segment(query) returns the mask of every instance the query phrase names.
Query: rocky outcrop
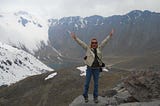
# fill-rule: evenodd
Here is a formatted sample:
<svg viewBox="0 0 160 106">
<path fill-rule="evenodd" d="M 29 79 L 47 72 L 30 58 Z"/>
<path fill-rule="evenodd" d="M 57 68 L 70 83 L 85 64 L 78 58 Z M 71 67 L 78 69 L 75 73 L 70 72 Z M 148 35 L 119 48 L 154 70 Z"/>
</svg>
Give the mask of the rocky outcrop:
<svg viewBox="0 0 160 106">
<path fill-rule="evenodd" d="M 104 93 L 106 93 L 105 96 L 107 97 L 111 97 L 116 99 L 117 104 L 123 104 L 122 106 L 131 106 L 129 105 L 138 106 L 159 106 L 160 104 L 160 71 L 135 71 L 137 72 L 133 72 L 131 75 L 124 79 L 123 83 L 117 85 L 113 90 L 109 90 Z M 114 95 L 110 95 L 114 93 Z M 128 104 L 124 104 L 125 103 L 129 103 Z M 133 103 L 130 103 L 131 102 Z"/>
<path fill-rule="evenodd" d="M 141 102 L 154 100 L 156 99 L 160 99 L 160 72 L 158 71 L 140 71 L 142 72 L 138 72 L 134 74 L 133 74 L 127 78 L 124 82 L 124 86 L 131 95 L 136 99 Z"/>
<path fill-rule="evenodd" d="M 131 75 L 124 79 L 122 83 L 118 84 L 117 86 L 110 90 L 103 92 L 103 97 L 99 97 L 99 104 L 95 106 L 160 106 L 160 71 L 138 71 L 140 72 L 135 72 L 131 74 Z M 72 102 L 70 106 L 93 106 L 95 105 L 93 101 L 90 102 L 86 104 L 83 99 L 82 96 L 79 96 Z"/>
<path fill-rule="evenodd" d="M 99 103 L 97 104 L 95 104 L 93 100 L 93 96 L 90 94 L 88 95 L 89 99 L 89 102 L 87 103 L 86 104 L 82 95 L 81 95 L 74 99 L 74 101 L 68 106 L 107 106 L 105 105 L 109 103 L 105 100 L 107 99 L 99 96 L 98 99 L 99 97 Z"/>
</svg>

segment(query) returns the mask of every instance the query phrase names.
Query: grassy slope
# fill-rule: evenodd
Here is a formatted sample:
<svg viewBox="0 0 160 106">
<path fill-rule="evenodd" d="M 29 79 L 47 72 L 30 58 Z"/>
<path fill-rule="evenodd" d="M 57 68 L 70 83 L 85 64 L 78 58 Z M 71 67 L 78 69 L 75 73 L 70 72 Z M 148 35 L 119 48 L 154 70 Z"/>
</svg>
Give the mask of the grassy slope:
<svg viewBox="0 0 160 106">
<path fill-rule="evenodd" d="M 141 69 L 145 69 L 155 65 L 159 65 L 160 67 L 160 51 L 156 52 L 153 53 L 147 54 L 140 56 L 109 56 L 104 58 L 105 62 L 109 65 L 115 68 L 127 70 Z"/>
</svg>

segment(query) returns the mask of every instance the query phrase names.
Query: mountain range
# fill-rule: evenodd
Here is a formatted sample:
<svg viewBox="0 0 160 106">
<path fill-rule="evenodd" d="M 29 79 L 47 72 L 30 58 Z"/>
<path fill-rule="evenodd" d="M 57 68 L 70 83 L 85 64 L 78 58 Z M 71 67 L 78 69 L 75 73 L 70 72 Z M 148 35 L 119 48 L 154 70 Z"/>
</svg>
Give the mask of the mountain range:
<svg viewBox="0 0 160 106">
<path fill-rule="evenodd" d="M 145 53 L 147 53 L 155 51 L 160 50 L 160 41 L 159 43 L 160 37 L 159 35 L 160 31 L 160 13 L 151 12 L 147 10 L 143 11 L 138 10 L 134 10 L 124 15 L 116 15 L 108 17 L 104 17 L 96 15 L 88 17 L 83 18 L 78 16 L 76 17 L 65 17 L 58 20 L 54 19 L 53 18 L 49 29 L 49 40 L 54 47 L 63 55 L 71 57 L 80 57 L 84 56 L 84 53 L 83 53 L 81 48 L 71 39 L 69 33 L 67 32 L 75 32 L 78 37 L 82 40 L 88 44 L 89 44 L 90 40 L 92 37 L 96 37 L 98 40 L 100 42 L 109 34 L 112 28 L 116 31 L 115 32 L 112 38 L 109 42 L 105 48 L 104 53 L 105 57 L 107 55 L 142 55 Z"/>
</svg>

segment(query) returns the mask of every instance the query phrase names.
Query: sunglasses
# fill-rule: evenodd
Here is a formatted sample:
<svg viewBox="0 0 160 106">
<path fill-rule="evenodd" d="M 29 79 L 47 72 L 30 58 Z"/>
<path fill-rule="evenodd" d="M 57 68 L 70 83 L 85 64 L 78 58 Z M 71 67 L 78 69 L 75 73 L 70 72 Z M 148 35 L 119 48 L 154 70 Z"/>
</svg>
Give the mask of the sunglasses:
<svg viewBox="0 0 160 106">
<path fill-rule="evenodd" d="M 91 42 L 91 44 L 98 44 L 98 42 Z"/>
</svg>

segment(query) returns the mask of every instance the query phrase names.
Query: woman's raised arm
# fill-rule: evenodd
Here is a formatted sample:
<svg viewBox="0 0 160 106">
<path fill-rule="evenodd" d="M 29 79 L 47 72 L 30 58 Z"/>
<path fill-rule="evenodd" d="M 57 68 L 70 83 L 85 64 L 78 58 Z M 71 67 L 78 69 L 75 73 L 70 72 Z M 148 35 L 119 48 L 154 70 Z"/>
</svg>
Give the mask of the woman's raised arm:
<svg viewBox="0 0 160 106">
<path fill-rule="evenodd" d="M 99 46 L 100 48 L 104 48 L 104 47 L 112 36 L 113 36 L 114 32 L 114 29 L 112 29 L 112 30 L 108 36 L 103 40 Z"/>
<path fill-rule="evenodd" d="M 73 39 L 82 47 L 85 49 L 87 49 L 88 45 L 79 39 L 75 34 L 76 33 L 71 32 L 70 34 Z"/>
</svg>

